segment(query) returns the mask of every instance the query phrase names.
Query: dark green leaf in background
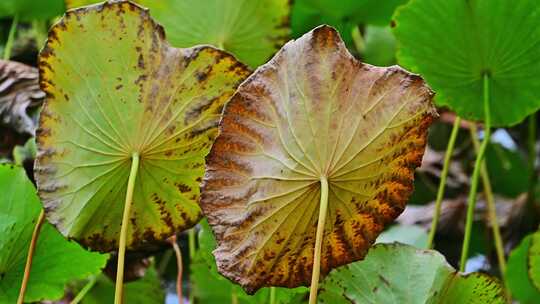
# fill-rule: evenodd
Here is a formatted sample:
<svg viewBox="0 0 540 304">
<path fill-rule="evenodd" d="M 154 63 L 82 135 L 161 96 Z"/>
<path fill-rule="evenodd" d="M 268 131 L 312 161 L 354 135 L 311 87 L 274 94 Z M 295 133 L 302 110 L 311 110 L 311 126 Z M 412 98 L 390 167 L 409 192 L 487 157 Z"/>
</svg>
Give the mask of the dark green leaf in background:
<svg viewBox="0 0 540 304">
<path fill-rule="evenodd" d="M 396 50 L 396 43 L 395 38 L 389 26 L 377 26 L 369 25 L 365 27 L 364 41 L 365 45 L 362 54 L 362 61 L 377 66 L 389 66 L 395 64 L 396 60 L 395 56 Z"/>
<path fill-rule="evenodd" d="M 540 291 L 540 230 L 531 235 L 531 242 L 530 246 L 528 250 L 528 271 L 529 277 L 533 285 L 536 287 L 537 291 Z"/>
<path fill-rule="evenodd" d="M 20 286 L 23 276 L 27 253 L 35 223 L 40 212 L 41 206 L 34 187 L 27 177 L 25 171 L 21 167 L 2 164 L 0 170 L 0 303 L 16 303 Z M 75 279 L 82 279 L 99 272 L 105 265 L 108 255 L 87 252 L 77 244 L 66 240 L 60 234 L 52 225 L 45 223 L 41 231 L 34 256 L 33 262 L 25 298 L 25 302 L 33 302 L 46 299 L 51 300 L 60 299 L 64 294 L 65 284 Z"/>
<path fill-rule="evenodd" d="M 154 267 L 149 267 L 146 271 L 144 277 L 136 281 L 131 282 L 124 284 L 124 303 L 129 304 L 160 304 L 164 303 L 165 297 L 164 289 L 161 285 L 158 275 Z M 113 281 L 105 275 L 100 275 L 96 283 L 89 292 L 82 300 L 82 304 L 96 304 L 113 303 L 115 286 Z"/>
<path fill-rule="evenodd" d="M 486 151 L 486 163 L 492 187 L 494 192 L 507 197 L 516 197 L 522 193 L 527 192 L 529 183 L 530 170 L 524 157 L 517 151 L 508 149 L 499 144 L 494 143 L 489 145 Z"/>
<path fill-rule="evenodd" d="M 64 0 L 0 0 L 0 18 L 5 17 L 18 15 L 22 20 L 29 21 L 38 19 L 39 20 L 46 20 L 61 15 L 65 10 Z"/>
<path fill-rule="evenodd" d="M 507 270 L 505 275 L 506 285 L 509 289 L 513 298 L 517 300 L 522 304 L 533 304 L 538 303 L 538 299 L 540 299 L 540 291 L 533 286 L 528 275 L 528 268 L 527 259 L 529 250 L 531 243 L 531 236 L 526 236 L 521 242 L 510 254 L 508 259 Z"/>
<path fill-rule="evenodd" d="M 538 23 L 540 16 L 540 1 L 534 0 L 511 1 L 505 0 L 414 0 L 396 10 L 394 33 L 398 41 L 398 61 L 407 68 L 422 75 L 437 93 L 436 100 L 440 106 L 448 106 L 459 115 L 467 119 L 479 120 L 484 118 L 482 99 L 482 80 L 485 72 L 490 76 L 492 124 L 498 126 L 515 124 L 540 108 L 540 27 Z"/>
<path fill-rule="evenodd" d="M 340 33 L 347 45 L 351 48 L 352 44 L 351 32 L 354 27 L 361 24 L 369 24 L 381 26 L 389 25 L 391 17 L 396 7 L 407 2 L 407 0 L 338 0 L 295 0 L 292 10 L 291 26 L 293 37 L 299 37 L 313 28 L 322 24 L 327 24 L 336 28 Z"/>
</svg>

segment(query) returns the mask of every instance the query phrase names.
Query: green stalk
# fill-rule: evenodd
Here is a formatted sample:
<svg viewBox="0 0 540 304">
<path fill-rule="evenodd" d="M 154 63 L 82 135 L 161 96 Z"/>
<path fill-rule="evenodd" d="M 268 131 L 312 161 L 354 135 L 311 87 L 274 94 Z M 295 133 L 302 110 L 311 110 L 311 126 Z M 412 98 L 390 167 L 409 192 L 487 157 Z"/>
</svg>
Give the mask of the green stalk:
<svg viewBox="0 0 540 304">
<path fill-rule="evenodd" d="M 196 241 L 195 228 L 192 228 L 188 230 L 188 248 L 189 252 L 190 262 L 193 262 L 196 252 Z M 194 296 L 192 290 L 193 289 L 190 289 L 189 296 L 189 303 L 192 304 L 194 303 Z"/>
<path fill-rule="evenodd" d="M 476 202 L 476 197 L 479 177 L 485 152 L 491 136 L 491 117 L 490 113 L 489 86 L 489 76 L 484 73 L 483 80 L 483 100 L 485 120 L 484 122 L 485 126 L 485 135 L 477 154 L 471 180 L 471 186 L 468 198 L 468 204 L 466 221 L 465 232 L 460 262 L 460 271 L 463 272 L 467 261 L 472 228 L 474 213 Z"/>
<path fill-rule="evenodd" d="M 536 173 L 536 166 L 535 168 L 536 160 L 536 130 L 537 128 L 536 113 L 534 113 L 529 117 L 528 130 L 528 151 L 529 153 L 528 162 L 530 173 L 530 177 L 528 193 L 528 202 L 529 206 L 534 207 L 535 201 L 535 188 L 538 177 Z"/>
<path fill-rule="evenodd" d="M 361 32 L 358 26 L 354 26 L 351 32 L 351 36 L 356 49 L 357 50 L 359 54 L 362 54 L 364 52 L 365 46 L 365 42 Z"/>
<path fill-rule="evenodd" d="M 16 29 L 18 25 L 18 20 L 19 18 L 17 14 L 13 18 L 11 26 L 9 31 L 8 38 L 6 42 L 3 56 L 3 60 L 9 60 L 11 56 L 11 51 L 13 43 L 15 36 Z"/>
<path fill-rule="evenodd" d="M 460 117 L 456 116 L 448 143 L 445 155 L 444 162 L 439 185 L 436 198 L 435 209 L 428 238 L 427 248 L 429 249 L 433 248 L 433 244 L 440 216 L 442 200 L 443 200 L 445 191 L 447 177 L 455 144 L 461 121 Z"/>
<path fill-rule="evenodd" d="M 71 304 L 78 304 L 93 287 L 97 281 L 97 276 L 93 276 L 88 283 L 84 286 L 70 303 Z"/>
<path fill-rule="evenodd" d="M 30 275 L 33 258 L 34 253 L 37 245 L 37 241 L 39 236 L 40 231 L 45 219 L 45 213 L 43 208 L 39 215 L 35 226 L 33 232 L 27 256 L 23 277 L 18 297 L 17 304 L 24 304 L 24 298 L 26 290 Z"/>
<path fill-rule="evenodd" d="M 115 304 L 122 304 L 123 300 L 123 289 L 124 267 L 125 253 L 126 249 L 127 231 L 129 221 L 129 217 L 133 199 L 133 192 L 137 173 L 139 165 L 139 155 L 136 151 L 132 155 L 132 160 L 130 173 L 127 187 L 125 203 L 120 234 L 118 258 L 115 291 Z"/>
<path fill-rule="evenodd" d="M 270 287 L 270 304 L 275 304 L 276 302 L 276 288 L 274 287 Z"/>
<path fill-rule="evenodd" d="M 495 246 L 499 266 L 502 276 L 504 276 L 506 272 L 506 264 L 504 252 L 504 248 L 497 217 L 496 211 L 496 207 L 494 197 L 486 164 L 484 159 L 484 161 L 482 161 L 481 172 L 480 172 L 482 180 L 484 193 L 487 204 L 488 219 L 492 227 L 492 229 Z M 476 153 L 478 153 L 480 148 L 480 144 L 477 135 L 477 129 L 475 124 L 471 124 L 470 131 L 472 140 Z"/>
<path fill-rule="evenodd" d="M 235 289 L 234 291 L 233 289 L 231 297 L 231 304 L 238 304 L 238 296 Z M 191 302 L 190 304 L 192 304 Z"/>
<path fill-rule="evenodd" d="M 328 182 L 326 177 L 321 177 L 320 181 L 321 185 L 321 192 L 319 214 L 317 226 L 313 267 L 309 299 L 309 304 L 316 304 L 317 300 L 318 287 L 319 283 L 320 271 L 321 254 L 322 248 L 322 244 L 324 233 L 325 223 L 327 215 L 328 199 Z"/>
</svg>

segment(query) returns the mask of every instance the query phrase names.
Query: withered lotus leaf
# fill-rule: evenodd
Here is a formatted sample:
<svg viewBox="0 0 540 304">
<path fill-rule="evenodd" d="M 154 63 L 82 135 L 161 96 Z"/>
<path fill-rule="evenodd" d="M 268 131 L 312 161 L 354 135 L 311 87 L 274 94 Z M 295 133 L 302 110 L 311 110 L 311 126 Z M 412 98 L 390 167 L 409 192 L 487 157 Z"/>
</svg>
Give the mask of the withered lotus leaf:
<svg viewBox="0 0 540 304">
<path fill-rule="evenodd" d="M 132 154 L 137 153 L 140 159 L 134 190 L 127 237 L 127 249 L 140 249 L 153 242 L 162 240 L 177 231 L 193 226 L 201 216 L 197 201 L 199 197 L 199 184 L 204 173 L 204 159 L 217 133 L 217 126 L 222 108 L 237 86 L 249 74 L 245 66 L 223 51 L 205 46 L 182 49 L 173 48 L 165 40 L 163 29 L 150 18 L 147 11 L 129 2 L 111 2 L 69 11 L 51 30 L 48 41 L 39 58 L 41 87 L 47 94 L 37 134 L 38 156 L 35 170 L 39 193 L 45 207 L 48 219 L 66 236 L 96 250 L 109 251 L 117 248 Z"/>
<path fill-rule="evenodd" d="M 322 26 L 286 44 L 271 61 L 262 66 L 239 87 L 225 108 L 218 136 L 207 158 L 207 167 L 202 189 L 201 206 L 216 236 L 218 246 L 214 252 L 220 273 L 240 284 L 251 294 L 263 286 L 299 286 L 310 282 L 313 267 L 314 249 L 322 184 L 328 183 L 328 204 L 322 244 L 321 271 L 323 275 L 333 268 L 362 258 L 383 228 L 401 213 L 412 190 L 414 168 L 420 164 L 425 147 L 427 129 L 436 114 L 431 101 L 433 94 L 419 76 L 410 74 L 397 66 L 386 68 L 371 66 L 357 61 L 347 50 L 337 32 L 332 27 Z"/>
</svg>

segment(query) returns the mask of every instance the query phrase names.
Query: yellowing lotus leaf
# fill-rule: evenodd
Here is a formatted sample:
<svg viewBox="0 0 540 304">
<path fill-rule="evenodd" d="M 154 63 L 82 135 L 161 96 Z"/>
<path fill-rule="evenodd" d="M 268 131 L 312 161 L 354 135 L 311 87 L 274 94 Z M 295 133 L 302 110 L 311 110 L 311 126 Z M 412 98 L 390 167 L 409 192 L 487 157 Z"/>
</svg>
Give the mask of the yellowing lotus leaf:
<svg viewBox="0 0 540 304">
<path fill-rule="evenodd" d="M 286 44 L 271 61 L 261 67 L 240 86 L 227 105 L 220 123 L 220 132 L 207 159 L 207 167 L 202 189 L 201 206 L 215 233 L 218 246 L 214 252 L 219 271 L 252 293 L 263 286 L 283 286 L 292 287 L 309 283 L 312 274 L 321 192 L 328 194 L 327 213 L 321 214 L 324 219 L 320 268 L 323 275 L 333 268 L 363 258 L 380 232 L 401 213 L 412 190 L 414 168 L 420 164 L 425 147 L 427 129 L 436 114 L 431 101 L 433 94 L 419 76 L 410 74 L 397 66 L 385 68 L 363 64 L 352 57 L 336 31 L 328 26 L 321 26 L 299 38 Z"/>
<path fill-rule="evenodd" d="M 181 49 L 173 48 L 165 40 L 163 29 L 150 18 L 147 11 L 129 2 L 111 2 L 69 11 L 51 30 L 48 41 L 39 58 L 41 85 L 47 96 L 41 115 L 37 139 L 39 152 L 35 170 L 39 193 L 45 207 L 48 219 L 66 236 L 96 250 L 109 251 L 117 248 L 132 155 L 137 154 L 140 158 L 134 189 L 127 236 L 127 248 L 139 249 L 170 236 L 177 231 L 193 226 L 201 216 L 197 201 L 199 197 L 199 184 L 204 172 L 204 159 L 217 133 L 217 125 L 223 106 L 238 85 L 248 74 L 247 68 L 226 53 L 208 46 Z"/>
</svg>

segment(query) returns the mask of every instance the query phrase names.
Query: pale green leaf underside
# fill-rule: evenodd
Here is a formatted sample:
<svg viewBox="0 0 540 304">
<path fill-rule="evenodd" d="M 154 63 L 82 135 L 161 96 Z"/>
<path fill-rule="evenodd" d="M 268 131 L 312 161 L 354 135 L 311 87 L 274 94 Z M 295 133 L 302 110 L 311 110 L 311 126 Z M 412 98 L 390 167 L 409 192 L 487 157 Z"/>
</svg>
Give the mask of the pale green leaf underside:
<svg viewBox="0 0 540 304">
<path fill-rule="evenodd" d="M 170 236 L 173 232 L 193 226 L 201 216 L 197 202 L 199 194 L 199 183 L 204 171 L 204 159 L 215 136 L 217 123 L 223 106 L 239 83 L 247 74 L 245 67 L 228 54 L 210 47 L 196 47 L 188 49 L 174 49 L 164 40 L 162 28 L 155 24 L 146 11 L 131 3 L 123 2 L 92 6 L 68 12 L 59 24 L 53 27 L 47 44 L 40 56 L 42 87 L 48 95 L 41 117 L 37 140 L 39 152 L 36 168 L 36 177 L 40 195 L 47 210 L 48 219 L 64 234 L 96 250 L 109 251 L 117 247 L 132 153 L 138 153 L 141 159 L 135 186 L 134 199 L 128 230 L 128 249 L 141 248 Z"/>
<path fill-rule="evenodd" d="M 461 116 L 468 119 L 480 120 L 484 118 L 482 99 L 482 84 L 483 74 L 487 73 L 490 78 L 492 123 L 497 126 L 516 124 L 540 108 L 540 29 L 538 22 L 540 15 L 540 2 L 536 0 L 511 1 L 503 0 L 483 0 L 461 1 L 435 0 L 412 0 L 406 5 L 398 9 L 394 17 L 395 21 L 394 32 L 398 41 L 398 57 L 400 64 L 422 75 L 437 93 L 436 101 L 442 106 L 449 106 Z"/>
<path fill-rule="evenodd" d="M 364 261 L 360 261 L 339 268 L 331 272 L 321 285 L 320 303 L 335 303 L 337 298 L 342 303 L 390 303 L 425 304 L 457 303 L 486 304 L 505 303 L 503 288 L 495 279 L 483 274 L 475 273 L 467 275 L 458 274 L 445 260 L 441 254 L 432 250 L 422 250 L 406 245 L 395 243 L 393 244 L 379 244 L 371 249 Z"/>
<path fill-rule="evenodd" d="M 18 297 L 20 285 L 22 281 L 28 248 L 34 226 L 41 208 L 35 189 L 27 177 L 23 168 L 6 165 L 0 165 L 0 216 L 0 303 L 15 303 Z M 105 266 L 108 256 L 85 251 L 78 244 L 65 240 L 51 224 L 45 223 L 41 231 L 34 256 L 28 287 L 25 296 L 25 302 L 34 302 L 42 300 L 53 300 L 60 299 L 64 294 L 65 285 L 75 279 L 81 279 L 99 272 L 101 268 Z"/>
</svg>

